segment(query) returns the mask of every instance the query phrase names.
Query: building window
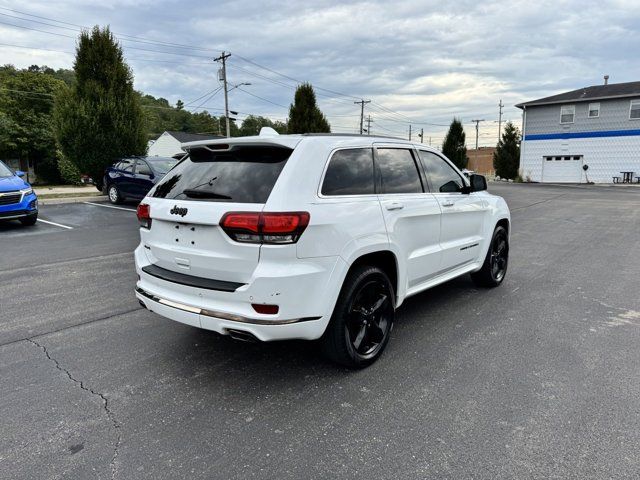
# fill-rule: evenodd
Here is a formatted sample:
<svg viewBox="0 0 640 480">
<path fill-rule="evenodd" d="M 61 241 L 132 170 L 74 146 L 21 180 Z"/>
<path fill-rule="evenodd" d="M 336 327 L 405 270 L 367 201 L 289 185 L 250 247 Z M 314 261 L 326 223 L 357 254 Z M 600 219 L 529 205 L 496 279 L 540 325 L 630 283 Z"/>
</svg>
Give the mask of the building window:
<svg viewBox="0 0 640 480">
<path fill-rule="evenodd" d="M 632 119 L 640 119 L 640 100 L 632 100 L 630 103 L 630 111 L 629 118 Z"/>
<path fill-rule="evenodd" d="M 561 108 L 561 112 L 560 123 L 563 124 L 574 123 L 575 109 L 575 105 L 570 105 L 568 106 L 562 106 Z M 639 106 L 640 108 L 640 103 Z"/>
<path fill-rule="evenodd" d="M 599 117 L 600 107 L 600 103 L 590 103 L 588 107 L 588 118 L 595 118 Z"/>
<path fill-rule="evenodd" d="M 582 160 L 583 156 L 584 155 L 573 155 L 571 156 L 545 156 L 542 158 L 546 161 L 557 161 L 566 160 L 564 161 L 573 160 L 578 160 L 576 161 Z"/>
</svg>

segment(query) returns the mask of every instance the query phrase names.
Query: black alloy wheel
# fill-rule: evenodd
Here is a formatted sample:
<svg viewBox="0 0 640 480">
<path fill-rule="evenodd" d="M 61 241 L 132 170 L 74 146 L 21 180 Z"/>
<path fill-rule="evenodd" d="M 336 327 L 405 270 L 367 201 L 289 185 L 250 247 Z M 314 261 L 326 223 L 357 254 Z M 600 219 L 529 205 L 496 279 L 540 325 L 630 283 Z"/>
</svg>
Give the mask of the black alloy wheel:
<svg viewBox="0 0 640 480">
<path fill-rule="evenodd" d="M 509 239 L 507 230 L 502 226 L 497 226 L 494 230 L 489 248 L 483 264 L 480 270 L 471 274 L 471 278 L 478 286 L 485 287 L 496 287 L 502 283 L 506 275 L 508 266 L 509 248 Z"/>
<path fill-rule="evenodd" d="M 345 333 L 355 353 L 365 359 L 375 356 L 377 352 L 390 332 L 391 323 L 393 318 L 393 306 L 390 292 L 387 285 L 379 279 L 371 279 L 361 286 L 353 298 L 349 311 L 349 317 L 345 325 Z"/>
<path fill-rule="evenodd" d="M 352 269 L 345 280 L 329 324 L 320 342 L 325 355 L 333 361 L 351 368 L 364 368 L 379 358 L 389 341 L 395 314 L 395 299 L 394 288 L 385 272 L 376 266 L 360 265 Z"/>
<path fill-rule="evenodd" d="M 502 281 L 506 273 L 508 261 L 508 240 L 506 232 L 503 228 L 495 234 L 491 247 L 491 274 L 494 281 L 498 283 Z"/>
</svg>

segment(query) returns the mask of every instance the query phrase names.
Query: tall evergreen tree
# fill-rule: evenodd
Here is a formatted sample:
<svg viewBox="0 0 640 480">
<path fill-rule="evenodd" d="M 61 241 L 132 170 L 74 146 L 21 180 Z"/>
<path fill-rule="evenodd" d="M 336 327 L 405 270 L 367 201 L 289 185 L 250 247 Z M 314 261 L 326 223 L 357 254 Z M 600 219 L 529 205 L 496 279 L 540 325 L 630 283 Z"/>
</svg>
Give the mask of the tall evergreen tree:
<svg viewBox="0 0 640 480">
<path fill-rule="evenodd" d="M 90 31 L 85 31 L 80 34 L 74 65 L 76 82 L 70 91 L 59 96 L 56 102 L 54 117 L 57 142 L 63 156 L 78 167 L 81 172 L 91 175 L 97 183 L 101 183 L 104 169 L 118 157 L 144 154 L 146 150 L 146 140 L 143 115 L 140 105 L 139 95 L 133 90 L 133 75 L 124 60 L 122 49 L 108 28 L 101 29 L 97 25 Z"/>
<path fill-rule="evenodd" d="M 510 121 L 505 124 L 504 131 L 500 140 L 494 153 L 493 162 L 496 173 L 496 175 L 502 178 L 515 179 L 518 174 L 519 169 L 520 151 L 520 142 L 521 136 L 518 128 Z"/>
<path fill-rule="evenodd" d="M 466 140 L 466 136 L 461 121 L 458 119 L 454 118 L 446 135 L 443 143 L 442 150 L 445 156 L 451 160 L 458 168 L 462 169 L 466 167 L 468 162 L 467 151 L 465 142 Z"/>
<path fill-rule="evenodd" d="M 325 116 L 317 106 L 315 93 L 312 86 L 307 82 L 297 87 L 294 98 L 294 102 L 290 107 L 287 127 L 288 133 L 331 133 L 330 125 Z"/>
</svg>

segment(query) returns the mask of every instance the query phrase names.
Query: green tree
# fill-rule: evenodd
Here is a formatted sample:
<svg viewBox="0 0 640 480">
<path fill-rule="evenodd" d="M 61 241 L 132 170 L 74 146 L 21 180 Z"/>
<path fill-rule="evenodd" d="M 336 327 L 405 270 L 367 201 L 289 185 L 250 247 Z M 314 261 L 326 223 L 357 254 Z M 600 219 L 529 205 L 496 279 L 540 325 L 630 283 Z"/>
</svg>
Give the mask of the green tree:
<svg viewBox="0 0 640 480">
<path fill-rule="evenodd" d="M 495 151 L 493 158 L 493 164 L 498 177 L 510 179 L 515 179 L 519 172 L 520 150 L 521 135 L 518 128 L 512 122 L 508 121 L 505 125 L 504 131 Z"/>
<path fill-rule="evenodd" d="M 72 89 L 59 96 L 56 102 L 54 117 L 56 138 L 63 157 L 75 164 L 82 173 L 91 175 L 97 183 L 101 183 L 104 169 L 118 157 L 145 154 L 147 142 L 139 96 L 133 89 L 133 75 L 124 60 L 122 49 L 108 28 L 101 29 L 97 26 L 80 34 L 74 65 L 76 79 Z"/>
<path fill-rule="evenodd" d="M 46 73 L 36 66 L 20 71 L 11 66 L 0 67 L 0 155 L 10 158 L 19 158 L 24 165 L 29 161 L 35 166 L 36 174 L 43 180 L 53 182 L 60 181 L 56 164 L 54 132 L 52 126 L 53 99 L 67 89 L 65 83 Z"/>
<path fill-rule="evenodd" d="M 307 82 L 297 87 L 294 98 L 294 103 L 290 105 L 287 127 L 288 133 L 327 133 L 331 132 L 330 125 L 325 116 L 317 106 L 315 93 L 312 86 Z"/>
<path fill-rule="evenodd" d="M 287 132 L 287 127 L 286 123 L 279 121 L 273 121 L 265 117 L 250 115 L 244 119 L 239 129 L 239 136 L 245 136 L 258 135 L 262 127 L 270 127 L 282 134 Z"/>
<path fill-rule="evenodd" d="M 458 119 L 454 118 L 445 137 L 442 148 L 443 154 L 453 162 L 458 168 L 462 169 L 466 167 L 468 162 L 466 143 L 466 136 L 461 121 Z"/>
</svg>

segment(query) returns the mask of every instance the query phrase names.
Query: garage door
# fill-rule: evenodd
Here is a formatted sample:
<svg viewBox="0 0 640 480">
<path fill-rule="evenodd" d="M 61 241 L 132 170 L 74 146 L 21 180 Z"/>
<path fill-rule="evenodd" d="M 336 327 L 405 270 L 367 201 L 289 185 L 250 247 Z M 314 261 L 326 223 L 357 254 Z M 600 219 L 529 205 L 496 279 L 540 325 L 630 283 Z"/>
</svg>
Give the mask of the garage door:
<svg viewBox="0 0 640 480">
<path fill-rule="evenodd" d="M 582 155 L 573 155 L 571 156 L 564 155 L 560 156 L 543 156 L 542 177 L 542 182 L 561 183 L 580 183 L 582 178 L 582 171 L 583 159 Z"/>
</svg>

